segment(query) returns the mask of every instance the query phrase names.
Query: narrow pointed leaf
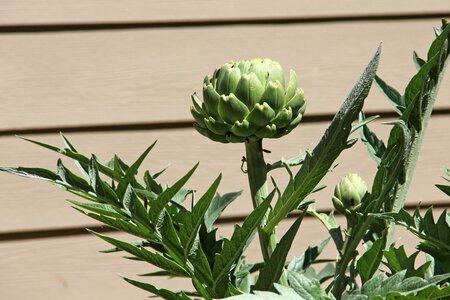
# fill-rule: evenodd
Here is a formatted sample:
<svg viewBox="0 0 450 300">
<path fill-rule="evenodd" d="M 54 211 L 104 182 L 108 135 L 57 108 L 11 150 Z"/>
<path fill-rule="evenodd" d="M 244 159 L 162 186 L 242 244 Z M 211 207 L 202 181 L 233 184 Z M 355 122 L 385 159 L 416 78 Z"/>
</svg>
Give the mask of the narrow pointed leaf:
<svg viewBox="0 0 450 300">
<path fill-rule="evenodd" d="M 181 240 L 182 246 L 184 249 L 186 257 L 187 257 L 191 250 L 193 246 L 195 240 L 198 235 L 199 229 L 204 220 L 204 217 L 207 210 L 221 181 L 221 174 L 217 178 L 193 208 L 191 213 L 185 214 L 184 222 L 179 234 Z"/>
<path fill-rule="evenodd" d="M 59 178 L 59 176 L 55 173 L 49 170 L 41 168 L 34 168 L 20 167 L 16 168 L 10 167 L 0 167 L 0 171 L 8 173 L 19 176 L 24 177 L 43 180 L 52 182 L 56 182 Z"/>
<path fill-rule="evenodd" d="M 401 115 L 405 108 L 405 102 L 401 94 L 394 88 L 390 86 L 378 76 L 375 76 L 375 82 L 382 93 L 391 103 L 398 114 Z"/>
<path fill-rule="evenodd" d="M 66 183 L 75 188 L 80 189 L 87 192 L 92 191 L 92 190 L 88 182 L 82 178 L 78 176 L 65 167 L 62 162 L 61 159 L 58 159 L 57 164 L 57 173 L 61 180 Z"/>
<path fill-rule="evenodd" d="M 90 184 L 94 191 L 97 196 L 103 201 L 110 204 L 118 205 L 119 200 L 113 189 L 99 177 L 98 164 L 96 157 L 93 155 L 90 161 L 89 168 L 89 172 Z"/>
<path fill-rule="evenodd" d="M 89 165 L 78 160 L 74 160 L 76 165 L 80 170 L 83 174 L 83 176 L 87 177 L 88 175 L 88 173 Z M 61 131 L 60 134 L 60 135 L 63 140 L 64 143 L 67 148 L 74 153 L 78 153 L 78 151 L 76 149 Z"/>
<path fill-rule="evenodd" d="M 95 213 L 100 214 L 104 216 L 116 218 L 120 218 L 124 217 L 124 215 L 120 213 L 110 205 L 109 204 L 97 203 L 85 203 L 73 200 L 67 200 L 74 205 L 83 209 L 88 210 Z"/>
<path fill-rule="evenodd" d="M 96 220 L 120 231 L 126 232 L 135 236 L 146 240 L 155 241 L 155 237 L 154 233 L 147 229 L 141 226 L 131 223 L 120 218 L 114 218 L 99 214 L 95 213 L 88 212 L 75 208 L 82 213 Z"/>
<path fill-rule="evenodd" d="M 157 253 L 152 252 L 143 247 L 137 247 L 129 243 L 110 237 L 97 233 L 93 231 L 89 230 L 89 231 L 105 241 L 151 264 L 171 273 L 172 276 L 176 276 L 183 277 L 188 276 L 186 270 L 175 262 Z"/>
<path fill-rule="evenodd" d="M 425 63 L 425 62 L 422 58 L 421 59 L 418 55 L 416 51 L 413 51 L 413 61 L 415 65 L 417 70 L 421 70 L 420 69 Z"/>
<path fill-rule="evenodd" d="M 157 224 L 160 217 L 165 207 L 170 201 L 184 185 L 192 175 L 198 166 L 198 162 L 190 171 L 173 185 L 161 193 L 158 198 L 154 200 L 151 206 L 149 213 L 149 217 L 153 224 Z"/>
<path fill-rule="evenodd" d="M 360 121 L 356 124 L 352 126 L 351 133 L 352 133 L 364 126 L 365 126 L 369 123 L 379 118 L 380 117 L 379 115 L 375 115 L 367 118 L 360 119 Z"/>
<path fill-rule="evenodd" d="M 139 168 L 144 160 L 148 154 L 156 144 L 156 141 L 146 149 L 140 156 L 128 169 L 123 177 L 119 182 L 116 191 L 116 193 L 119 199 L 123 197 L 126 190 L 128 186 L 132 181 L 137 173 Z"/>
</svg>

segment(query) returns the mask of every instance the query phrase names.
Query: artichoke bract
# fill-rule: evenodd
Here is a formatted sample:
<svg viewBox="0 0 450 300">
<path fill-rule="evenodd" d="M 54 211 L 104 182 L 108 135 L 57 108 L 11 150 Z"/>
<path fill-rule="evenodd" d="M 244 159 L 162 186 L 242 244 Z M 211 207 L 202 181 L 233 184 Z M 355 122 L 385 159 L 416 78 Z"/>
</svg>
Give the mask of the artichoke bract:
<svg viewBox="0 0 450 300">
<path fill-rule="evenodd" d="M 290 70 L 290 81 L 286 87 L 283 70 L 279 63 L 266 58 L 238 61 L 231 61 L 215 71 L 212 77 L 207 76 L 204 80 L 203 91 L 203 101 L 194 93 L 192 97 L 193 104 L 191 112 L 195 120 L 194 126 L 198 132 L 212 140 L 224 143 L 237 143 L 247 141 L 255 141 L 265 138 L 278 138 L 288 133 L 298 125 L 306 108 L 306 101 L 303 90 L 297 87 L 297 77 L 294 71 Z"/>
</svg>

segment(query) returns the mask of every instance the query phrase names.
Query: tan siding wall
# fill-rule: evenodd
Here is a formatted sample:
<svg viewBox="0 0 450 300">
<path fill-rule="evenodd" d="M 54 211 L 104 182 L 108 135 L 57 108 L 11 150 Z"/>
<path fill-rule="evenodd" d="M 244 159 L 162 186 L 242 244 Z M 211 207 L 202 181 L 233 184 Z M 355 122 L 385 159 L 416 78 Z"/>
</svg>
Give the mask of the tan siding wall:
<svg viewBox="0 0 450 300">
<path fill-rule="evenodd" d="M 436 20 L 406 21 L 372 22 L 315 24 L 162 29 L 121 31 L 93 31 L 60 33 L 41 33 L 13 35 L 0 35 L 0 58 L 2 69 L 0 80 L 3 108 L 0 120 L 0 130 L 21 128 L 54 126 L 176 121 L 190 119 L 190 96 L 194 91 L 201 92 L 204 75 L 212 73 L 215 68 L 232 59 L 259 57 L 270 57 L 277 60 L 286 68 L 286 73 L 291 68 L 297 71 L 300 84 L 309 100 L 308 115 L 334 113 L 347 95 L 375 50 L 379 42 L 383 41 L 384 50 L 381 61 L 380 76 L 402 91 L 415 70 L 411 57 L 414 49 L 422 56 L 426 56 L 427 47 L 434 37 L 431 27 L 436 25 Z M 388 103 L 374 87 L 366 106 L 367 110 L 374 112 L 391 109 Z M 440 99 L 450 98 L 450 81 L 446 80 L 441 90 Z M 438 101 L 437 107 L 450 108 L 450 101 Z"/>
<path fill-rule="evenodd" d="M 74 2 L 69 0 L 19 0 L 3 0 L 0 9 L 0 24 L 50 24 L 83 23 L 122 22 L 142 22 L 155 21 L 168 22 L 172 21 L 209 20 L 251 19 L 270 18 L 307 17 L 376 15 L 441 12 L 450 10 L 446 1 L 436 0 L 430 0 L 426 2 L 418 0 L 399 0 L 394 2 L 386 0 L 374 1 L 343 0 L 338 2 L 323 0 L 310 1 L 302 0 L 284 0 L 275 2 L 266 0 L 251 0 L 247 1 L 233 0 L 155 0 L 151 1 L 139 0 L 129 0 L 125 2 L 120 0 L 100 0 L 96 1 L 82 0 Z"/>
</svg>

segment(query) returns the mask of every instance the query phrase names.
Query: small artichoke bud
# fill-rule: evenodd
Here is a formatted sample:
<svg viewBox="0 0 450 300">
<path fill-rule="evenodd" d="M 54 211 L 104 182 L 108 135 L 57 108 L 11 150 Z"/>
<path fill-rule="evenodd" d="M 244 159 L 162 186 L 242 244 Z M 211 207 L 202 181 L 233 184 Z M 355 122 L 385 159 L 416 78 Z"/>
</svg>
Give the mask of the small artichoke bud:
<svg viewBox="0 0 450 300">
<path fill-rule="evenodd" d="M 235 143 L 249 141 L 256 141 L 263 138 L 278 138 L 287 134 L 299 124 L 306 108 L 306 101 L 303 91 L 297 87 L 297 76 L 294 71 L 290 70 L 290 80 L 286 86 L 283 70 L 279 63 L 266 58 L 228 62 L 214 72 L 212 76 L 206 76 L 203 85 L 203 102 L 194 94 L 191 112 L 195 120 L 195 127 L 198 132 L 214 141 Z"/>
<path fill-rule="evenodd" d="M 334 193 L 333 201 L 335 208 L 339 211 L 345 209 L 352 211 L 359 207 L 360 203 L 367 191 L 367 187 L 366 184 L 358 174 L 350 173 L 346 176 L 336 185 Z M 341 206 L 337 208 L 336 206 Z"/>
</svg>

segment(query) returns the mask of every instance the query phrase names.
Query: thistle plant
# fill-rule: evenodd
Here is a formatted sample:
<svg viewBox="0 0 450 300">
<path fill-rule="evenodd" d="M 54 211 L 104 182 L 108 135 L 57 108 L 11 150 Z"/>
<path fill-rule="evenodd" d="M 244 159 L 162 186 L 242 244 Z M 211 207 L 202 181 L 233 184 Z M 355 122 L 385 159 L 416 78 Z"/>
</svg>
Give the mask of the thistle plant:
<svg viewBox="0 0 450 300">
<path fill-rule="evenodd" d="M 441 27 L 435 29 L 436 36 L 424 60 L 414 53 L 414 62 L 418 69 L 402 94 L 376 75 L 381 51 L 379 47 L 318 143 L 313 149 L 291 159 L 268 163 L 264 159 L 264 138 L 281 138 L 299 125 L 306 108 L 306 101 L 303 90 L 297 87 L 296 73 L 290 70 L 290 80 L 286 84 L 283 70 L 279 64 L 269 59 L 257 59 L 228 62 L 203 81 L 203 100 L 193 94 L 191 112 L 195 120 L 194 127 L 199 133 L 216 142 L 244 144 L 246 170 L 252 199 L 238 199 L 252 201 L 254 209 L 241 224 L 236 225 L 231 237 L 217 237 L 216 221 L 229 204 L 241 195 L 238 191 L 221 195 L 217 192 L 221 179 L 220 174 L 200 198 L 193 190 L 184 187 L 196 169 L 196 165 L 177 181 L 167 186 L 157 181 L 163 171 L 152 174 L 146 170 L 141 178 L 136 177 L 141 164 L 153 148 L 153 143 L 132 165 L 115 156 L 105 164 L 94 155 L 88 156 L 78 152 L 63 134 L 64 148 L 24 138 L 29 141 L 76 161 L 78 173 L 68 169 L 60 158 L 55 171 L 40 168 L 0 167 L 1 171 L 21 176 L 45 180 L 87 201 L 69 200 L 77 210 L 116 230 L 128 233 L 139 241 L 124 241 L 91 232 L 115 247 L 105 252 L 123 251 L 132 255 L 126 258 L 147 262 L 160 270 L 146 275 L 189 278 L 193 284 L 190 290 L 170 290 L 157 288 L 150 280 L 142 281 L 124 278 L 130 283 L 164 299 L 277 299 L 443 299 L 450 296 L 450 214 L 445 210 L 434 220 L 432 207 L 423 214 L 419 206 L 412 214 L 403 208 L 423 138 L 449 56 L 450 25 L 443 20 Z M 334 165 L 340 154 L 353 146 L 358 140 L 349 136 L 357 130 L 377 166 L 370 191 L 360 175 L 350 173 L 339 182 L 328 199 L 319 199 L 333 204 L 337 214 L 345 215 L 347 225 L 338 225 L 333 213 L 326 215 L 315 210 L 309 196 L 321 187 L 320 183 Z M 368 126 L 376 117 L 366 118 L 363 112 L 364 102 L 374 81 L 393 106 L 399 117 L 388 124 L 392 127 L 386 146 Z M 310 247 L 302 254 L 290 259 L 289 252 L 306 214 L 316 217 L 331 235 L 319 245 Z M 402 226 L 420 239 L 416 252 L 409 254 L 394 242 L 392 234 L 395 226 Z M 245 261 L 245 251 L 258 231 L 262 261 L 249 263 Z M 268 187 L 268 174 L 277 167 L 286 169 L 290 180 L 282 190 L 273 179 L 273 187 Z M 330 239 L 334 242 L 337 256 L 321 269 L 317 268 L 318 257 Z M 291 212 L 297 212 L 297 216 L 286 233 L 277 236 L 276 228 Z M 416 259 L 420 252 L 427 254 L 425 263 L 418 266 Z M 449 186 L 438 184 L 438 188 L 449 196 Z"/>
</svg>

